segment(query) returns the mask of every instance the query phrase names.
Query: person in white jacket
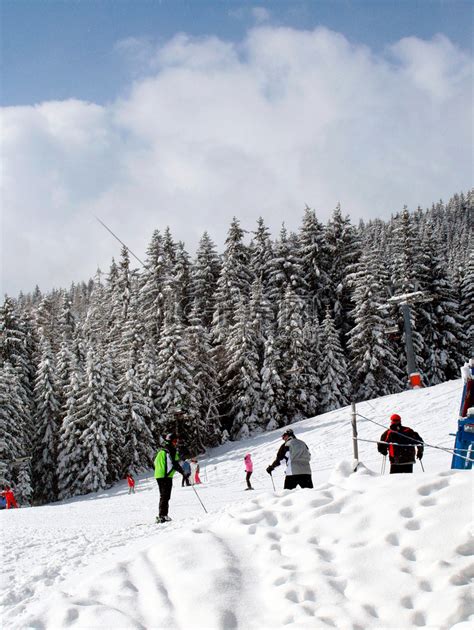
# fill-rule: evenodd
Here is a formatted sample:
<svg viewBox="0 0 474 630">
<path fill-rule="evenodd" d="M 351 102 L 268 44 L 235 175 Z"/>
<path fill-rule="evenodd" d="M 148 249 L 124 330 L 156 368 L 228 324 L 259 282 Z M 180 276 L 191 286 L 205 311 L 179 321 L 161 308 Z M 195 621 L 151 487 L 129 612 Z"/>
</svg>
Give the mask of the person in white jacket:
<svg viewBox="0 0 474 630">
<path fill-rule="evenodd" d="M 302 488 L 313 488 L 310 463 L 311 456 L 308 446 L 303 441 L 296 438 L 292 429 L 288 429 L 281 435 L 284 442 L 279 449 L 275 460 L 271 465 L 267 467 L 266 471 L 271 475 L 274 469 L 284 460 L 286 465 L 284 489 L 295 489 L 298 485 Z"/>
</svg>

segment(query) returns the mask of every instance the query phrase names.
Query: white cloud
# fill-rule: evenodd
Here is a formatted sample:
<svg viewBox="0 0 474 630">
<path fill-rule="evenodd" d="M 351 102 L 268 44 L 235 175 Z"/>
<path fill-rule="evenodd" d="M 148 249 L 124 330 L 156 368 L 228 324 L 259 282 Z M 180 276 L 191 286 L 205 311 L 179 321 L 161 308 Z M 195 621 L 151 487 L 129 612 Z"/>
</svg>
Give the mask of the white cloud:
<svg viewBox="0 0 474 630">
<path fill-rule="evenodd" d="M 33 107 L 11 107 L 3 110 L 3 285 L 6 292 L 29 291 L 37 283 L 45 289 L 88 278 L 98 264 L 105 270 L 120 248 L 92 217 L 97 214 L 141 256 L 155 228 L 170 226 L 175 236 L 193 249 L 203 230 L 208 229 L 221 248 L 232 215 L 240 217 L 245 228 L 253 229 L 260 213 L 276 231 L 282 221 L 296 229 L 305 204 L 315 207 L 321 219 L 327 219 L 338 201 L 353 218 L 386 217 L 404 206 L 428 205 L 433 201 L 470 186 L 472 173 L 471 147 L 472 60 L 441 35 L 428 42 L 413 38 L 403 39 L 378 57 L 366 47 L 350 44 L 343 36 L 320 27 L 312 32 L 265 26 L 250 30 L 244 42 L 233 44 L 214 37 L 195 39 L 181 34 L 159 47 L 137 40 L 123 44 L 149 73 L 131 86 L 128 96 L 104 107 L 77 101 L 52 102 Z"/>
</svg>

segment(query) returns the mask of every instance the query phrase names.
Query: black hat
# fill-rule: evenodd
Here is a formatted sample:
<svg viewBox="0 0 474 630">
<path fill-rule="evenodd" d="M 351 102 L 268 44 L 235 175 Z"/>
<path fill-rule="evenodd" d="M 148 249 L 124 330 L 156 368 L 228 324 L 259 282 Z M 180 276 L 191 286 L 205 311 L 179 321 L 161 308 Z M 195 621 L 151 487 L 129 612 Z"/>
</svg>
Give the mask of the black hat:
<svg viewBox="0 0 474 630">
<path fill-rule="evenodd" d="M 286 429 L 282 435 L 282 439 L 286 437 L 295 437 L 295 435 L 292 429 Z"/>
<path fill-rule="evenodd" d="M 167 442 L 171 442 L 175 440 L 178 440 L 178 436 L 176 433 L 170 432 L 172 433 L 168 433 L 165 437 L 165 439 Z"/>
</svg>

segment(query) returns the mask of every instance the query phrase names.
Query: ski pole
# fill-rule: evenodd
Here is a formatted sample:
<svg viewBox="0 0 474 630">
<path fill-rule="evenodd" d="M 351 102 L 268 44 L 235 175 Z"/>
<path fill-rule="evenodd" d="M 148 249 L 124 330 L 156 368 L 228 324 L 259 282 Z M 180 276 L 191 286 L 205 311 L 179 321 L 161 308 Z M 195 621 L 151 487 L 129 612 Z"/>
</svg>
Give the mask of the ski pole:
<svg viewBox="0 0 474 630">
<path fill-rule="evenodd" d="M 421 466 L 423 472 L 425 472 L 425 470 L 421 459 L 418 460 Z"/>
<path fill-rule="evenodd" d="M 272 473 L 270 473 L 271 481 L 272 479 L 273 490 L 276 491 L 275 485 L 274 482 L 272 475 Z"/>
<path fill-rule="evenodd" d="M 384 475 L 385 471 L 386 461 L 386 456 L 384 456 L 382 462 L 381 471 L 381 475 Z"/>
<path fill-rule="evenodd" d="M 203 508 L 205 512 L 205 513 L 209 513 L 208 512 L 204 505 L 195 488 L 194 483 L 191 487 L 193 488 L 194 492 L 196 495 Z"/>
</svg>

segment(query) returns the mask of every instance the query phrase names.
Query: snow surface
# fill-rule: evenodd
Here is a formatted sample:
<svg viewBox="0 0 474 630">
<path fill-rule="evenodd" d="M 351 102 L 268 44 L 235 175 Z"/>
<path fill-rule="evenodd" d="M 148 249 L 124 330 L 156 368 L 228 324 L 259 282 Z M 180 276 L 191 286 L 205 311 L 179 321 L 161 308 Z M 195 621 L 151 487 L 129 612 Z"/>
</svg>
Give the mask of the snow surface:
<svg viewBox="0 0 474 630">
<path fill-rule="evenodd" d="M 128 496 L 126 480 L 107 491 L 41 507 L 2 511 L 0 519 L 4 547 L 1 592 L 4 628 L 121 628 L 212 629 L 337 628 L 354 630 L 423 627 L 462 630 L 473 627 L 474 613 L 471 582 L 474 575 L 472 525 L 472 472 L 450 470 L 451 456 L 441 450 L 426 449 L 423 473 L 419 464 L 414 475 L 380 476 L 382 459 L 373 443 L 359 442 L 361 469 L 353 475 L 350 412 L 349 407 L 294 424 L 295 433 L 310 445 L 315 490 L 282 491 L 283 467 L 274 471 L 276 493 L 265 470 L 281 443 L 281 430 L 221 446 L 200 460 L 203 484 L 196 488 L 209 513 L 205 514 L 193 488 L 181 488 L 180 477 L 175 478 L 170 513 L 175 520 L 165 525 L 154 525 L 159 493 L 151 474 L 137 480 L 137 494 Z M 452 447 L 462 387 L 461 381 L 453 381 L 430 388 L 402 393 L 358 405 L 358 413 L 382 423 L 395 411 L 430 444 Z M 383 429 L 359 417 L 359 438 L 378 439 Z M 249 451 L 254 461 L 253 492 L 245 492 L 244 456 Z"/>
</svg>

